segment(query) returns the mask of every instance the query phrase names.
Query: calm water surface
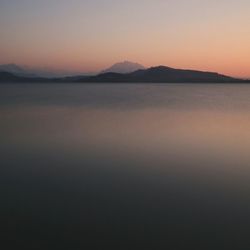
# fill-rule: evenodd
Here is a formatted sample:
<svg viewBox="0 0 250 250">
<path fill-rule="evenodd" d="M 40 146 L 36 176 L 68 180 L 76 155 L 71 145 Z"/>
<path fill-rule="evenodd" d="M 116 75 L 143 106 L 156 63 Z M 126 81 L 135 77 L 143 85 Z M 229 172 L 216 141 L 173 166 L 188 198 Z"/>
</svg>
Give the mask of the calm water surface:
<svg viewBox="0 0 250 250">
<path fill-rule="evenodd" d="M 229 244 L 236 249 L 246 249 L 250 226 L 250 85 L 190 84 L 64 84 L 0 84 L 0 138 L 1 170 L 0 181 L 1 203 L 1 226 L 5 232 L 5 239 L 11 244 L 39 249 L 79 249 L 108 246 L 117 249 L 141 249 L 146 246 L 153 250 L 163 246 L 175 249 L 180 245 L 188 248 L 196 244 L 204 249 L 223 249 Z"/>
</svg>

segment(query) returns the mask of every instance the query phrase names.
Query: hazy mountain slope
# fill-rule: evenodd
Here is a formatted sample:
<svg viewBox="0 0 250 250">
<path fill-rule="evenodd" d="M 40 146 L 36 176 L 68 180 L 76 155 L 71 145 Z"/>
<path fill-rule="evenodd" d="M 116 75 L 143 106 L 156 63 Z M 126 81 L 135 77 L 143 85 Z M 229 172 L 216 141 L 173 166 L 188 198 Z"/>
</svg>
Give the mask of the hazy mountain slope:
<svg viewBox="0 0 250 250">
<path fill-rule="evenodd" d="M 18 75 L 8 72 L 4 72 L 0 70 L 0 83 L 15 82 L 46 82 L 50 82 L 57 81 L 57 79 L 50 79 L 38 77 L 27 77 Z"/>
<path fill-rule="evenodd" d="M 15 64 L 2 64 L 4 65 L 0 65 L 0 71 L 2 71 L 11 73 L 15 74 L 22 75 L 26 74 L 26 71 L 21 67 Z"/>
</svg>

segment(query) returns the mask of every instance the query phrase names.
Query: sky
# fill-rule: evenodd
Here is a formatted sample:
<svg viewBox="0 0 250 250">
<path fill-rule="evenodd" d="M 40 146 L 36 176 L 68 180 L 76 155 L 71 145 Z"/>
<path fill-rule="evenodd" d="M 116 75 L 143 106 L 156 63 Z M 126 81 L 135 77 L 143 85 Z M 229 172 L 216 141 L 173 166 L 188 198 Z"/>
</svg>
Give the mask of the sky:
<svg viewBox="0 0 250 250">
<path fill-rule="evenodd" d="M 179 68 L 215 71 L 233 76 L 250 77 L 250 0 L 244 0 L 122 0 L 9 0 L 0 0 L 0 64 L 13 63 L 33 68 L 42 68 L 78 71 L 96 71 L 106 68 L 114 63 L 126 60 L 137 62 L 147 67 L 161 65 Z"/>
</svg>

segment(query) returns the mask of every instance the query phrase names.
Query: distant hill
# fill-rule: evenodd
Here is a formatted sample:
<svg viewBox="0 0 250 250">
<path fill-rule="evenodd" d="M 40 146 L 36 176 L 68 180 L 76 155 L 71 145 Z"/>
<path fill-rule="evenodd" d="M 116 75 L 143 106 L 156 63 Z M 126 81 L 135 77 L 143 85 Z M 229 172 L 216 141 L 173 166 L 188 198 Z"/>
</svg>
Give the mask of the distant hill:
<svg viewBox="0 0 250 250">
<path fill-rule="evenodd" d="M 21 66 L 14 64 L 2 64 L 4 65 L 0 65 L 0 72 L 6 72 L 14 74 L 17 76 L 27 77 L 38 78 L 36 77 L 45 78 L 60 78 L 73 76 L 78 75 L 86 75 L 88 76 L 95 75 L 97 74 L 91 73 L 75 72 L 71 71 L 55 70 L 43 69 L 39 68 L 41 69 L 22 67 Z"/>
<path fill-rule="evenodd" d="M 8 72 L 4 72 L 0 70 L 0 83 L 6 83 L 10 82 L 17 83 L 54 83 L 75 82 L 79 80 L 79 79 L 83 79 L 87 76 L 80 75 L 82 76 L 63 77 L 52 78 L 42 77 L 27 77 L 21 76 Z M 90 77 L 89 75 L 88 77 Z"/>
<path fill-rule="evenodd" d="M 4 65 L 0 65 L 0 71 L 4 71 L 9 72 L 17 73 L 21 72 L 19 73 L 23 72 L 23 69 L 17 65 L 15 64 L 2 64 Z"/>
<path fill-rule="evenodd" d="M 122 73 L 124 74 L 133 72 L 137 70 L 144 69 L 146 68 L 144 66 L 137 63 L 130 62 L 128 61 L 123 61 L 125 62 L 120 62 L 113 65 L 109 68 L 101 72 L 102 73 L 111 73 L 109 72 L 116 73 Z"/>
<path fill-rule="evenodd" d="M 4 72 L 0 70 L 0 83 L 3 82 L 3 83 L 10 82 L 45 82 L 52 81 L 52 79 L 43 78 L 37 77 L 27 77 L 15 74 L 8 72 Z"/>
<path fill-rule="evenodd" d="M 78 81 L 85 82 L 126 82 L 131 83 L 135 82 L 167 83 L 221 83 L 240 82 L 244 82 L 243 80 L 234 78 L 216 73 L 212 72 L 207 72 L 192 70 L 175 69 L 173 68 L 163 66 L 159 66 L 143 70 L 138 70 L 134 72 L 126 74 L 114 73 L 105 73 L 90 77 L 78 80 Z"/>
<path fill-rule="evenodd" d="M 18 76 L 29 77 L 35 77 L 35 74 L 33 74 L 27 71 L 21 67 L 15 64 L 2 64 L 4 65 L 0 65 L 0 71 L 2 72 L 6 72 L 14 74 Z"/>
</svg>

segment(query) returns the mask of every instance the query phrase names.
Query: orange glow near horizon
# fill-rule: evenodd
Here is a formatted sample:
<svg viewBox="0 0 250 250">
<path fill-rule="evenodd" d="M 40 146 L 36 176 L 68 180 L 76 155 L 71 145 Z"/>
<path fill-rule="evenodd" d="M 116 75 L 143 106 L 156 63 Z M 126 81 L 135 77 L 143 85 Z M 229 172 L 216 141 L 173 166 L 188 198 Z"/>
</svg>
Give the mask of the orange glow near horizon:
<svg viewBox="0 0 250 250">
<path fill-rule="evenodd" d="M 208 2 L 195 0 L 186 1 L 182 0 L 151 1 L 147 0 L 121 1 L 108 0 L 102 1 L 81 1 L 77 0 L 70 2 L 62 0 L 59 6 L 57 1 L 35 1 L 25 0 L 21 2 L 15 0 L 11 3 L 6 2 L 0 3 L 0 34 L 1 38 L 0 51 L 0 64 L 14 63 L 32 68 L 43 68 L 55 70 L 63 70 L 79 72 L 96 72 L 108 67 L 117 62 L 125 60 L 137 62 L 147 67 L 162 65 L 177 68 L 194 69 L 208 71 L 213 71 L 232 76 L 250 78 L 250 35 L 249 28 L 250 2 L 245 0 L 224 0 L 218 1 L 212 0 Z"/>
</svg>

